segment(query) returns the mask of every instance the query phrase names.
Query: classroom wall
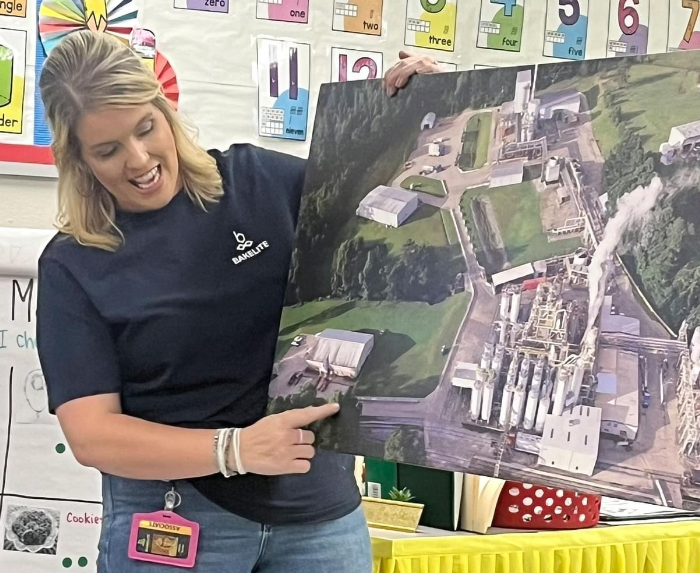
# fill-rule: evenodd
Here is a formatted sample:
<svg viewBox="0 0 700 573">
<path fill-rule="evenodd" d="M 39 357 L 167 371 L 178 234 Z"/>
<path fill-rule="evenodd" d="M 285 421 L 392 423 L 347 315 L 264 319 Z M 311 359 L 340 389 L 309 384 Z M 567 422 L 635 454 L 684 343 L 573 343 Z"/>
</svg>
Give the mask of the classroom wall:
<svg viewBox="0 0 700 573">
<path fill-rule="evenodd" d="M 51 229 L 57 212 L 56 183 L 54 179 L 23 177 L 13 176 L 0 176 L 0 227 L 11 227 L 45 229 Z"/>
</svg>

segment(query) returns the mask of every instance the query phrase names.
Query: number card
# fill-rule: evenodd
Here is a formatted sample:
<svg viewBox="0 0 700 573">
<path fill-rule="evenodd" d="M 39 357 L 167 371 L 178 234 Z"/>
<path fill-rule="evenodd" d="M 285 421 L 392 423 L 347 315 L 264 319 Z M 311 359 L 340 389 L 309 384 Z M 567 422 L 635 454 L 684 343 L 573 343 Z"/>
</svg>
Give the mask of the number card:
<svg viewBox="0 0 700 573">
<path fill-rule="evenodd" d="M 228 13 L 229 9 L 229 0 L 174 0 L 174 7 L 178 9 L 182 9 L 198 11 L 219 12 Z"/>
<path fill-rule="evenodd" d="M 257 47 L 258 75 L 258 113 L 259 135 L 263 136 L 304 141 L 306 139 L 309 98 L 310 72 L 310 45 L 277 40 L 259 39 Z"/>
<path fill-rule="evenodd" d="M 671 52 L 681 50 L 700 49 L 700 28 L 699 24 L 700 4 L 700 0 L 670 0 L 669 11 L 668 42 L 668 51 Z"/>
<path fill-rule="evenodd" d="M 0 29 L 0 133 L 15 134 L 21 134 L 23 128 L 24 92 L 26 65 L 26 32 L 21 30 Z M 11 137 L 8 141 L 13 141 Z"/>
<path fill-rule="evenodd" d="M 333 25 L 333 30 L 370 35 L 381 35 L 382 29 L 382 20 L 383 0 L 334 0 Z"/>
<path fill-rule="evenodd" d="M 407 0 L 405 42 L 406 46 L 414 46 L 452 52 L 454 51 L 456 26 L 457 6 L 457 0 Z"/>
<path fill-rule="evenodd" d="M 257 0 L 257 18 L 262 19 L 286 22 L 299 23 L 308 23 L 309 0 Z"/>
<path fill-rule="evenodd" d="M 588 21 L 589 0 L 548 0 L 547 5 L 543 55 L 562 59 L 581 60 L 585 59 Z"/>
<path fill-rule="evenodd" d="M 481 12 L 479 20 L 477 47 L 498 50 L 517 52 L 521 50 L 525 0 L 481 0 Z"/>
<path fill-rule="evenodd" d="M 638 55 L 647 53 L 649 25 L 649 18 L 650 0 L 610 0 L 611 4 L 607 50 L 608 57 L 628 55 Z"/>
<path fill-rule="evenodd" d="M 343 48 L 332 48 L 332 69 L 331 82 L 341 82 L 359 80 L 364 80 L 381 78 L 383 74 L 383 54 L 380 52 L 363 51 Z"/>
</svg>

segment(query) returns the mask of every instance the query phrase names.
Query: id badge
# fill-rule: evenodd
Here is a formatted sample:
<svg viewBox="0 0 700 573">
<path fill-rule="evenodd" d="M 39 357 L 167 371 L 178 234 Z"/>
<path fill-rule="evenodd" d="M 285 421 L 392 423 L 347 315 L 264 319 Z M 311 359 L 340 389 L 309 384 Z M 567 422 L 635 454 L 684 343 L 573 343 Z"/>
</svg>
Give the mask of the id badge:
<svg viewBox="0 0 700 573">
<path fill-rule="evenodd" d="M 133 516 L 127 557 L 136 560 L 184 568 L 194 568 L 199 536 L 199 524 L 185 519 L 168 509 L 152 513 L 138 513 Z"/>
</svg>

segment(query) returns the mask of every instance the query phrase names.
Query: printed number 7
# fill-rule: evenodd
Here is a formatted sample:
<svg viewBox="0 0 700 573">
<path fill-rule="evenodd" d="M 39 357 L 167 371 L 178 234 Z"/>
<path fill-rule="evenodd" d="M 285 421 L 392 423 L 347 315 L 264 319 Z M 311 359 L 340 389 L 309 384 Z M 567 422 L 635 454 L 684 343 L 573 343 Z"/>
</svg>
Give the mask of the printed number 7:
<svg viewBox="0 0 700 573">
<path fill-rule="evenodd" d="M 513 9 L 517 4 L 517 0 L 491 0 L 491 4 L 500 4 L 504 6 L 504 16 L 508 17 L 512 16 Z"/>
<path fill-rule="evenodd" d="M 562 23 L 567 26 L 571 26 L 575 24 L 579 19 L 581 11 L 580 6 L 578 0 L 559 0 L 559 4 L 561 7 L 559 10 L 559 16 Z M 572 9 L 572 14 L 567 14 L 565 7 L 569 5 Z"/>
<path fill-rule="evenodd" d="M 691 14 L 683 37 L 685 42 L 690 42 L 698 17 L 700 10 L 700 0 L 682 0 L 682 7 L 686 8 L 691 10 Z"/>
</svg>

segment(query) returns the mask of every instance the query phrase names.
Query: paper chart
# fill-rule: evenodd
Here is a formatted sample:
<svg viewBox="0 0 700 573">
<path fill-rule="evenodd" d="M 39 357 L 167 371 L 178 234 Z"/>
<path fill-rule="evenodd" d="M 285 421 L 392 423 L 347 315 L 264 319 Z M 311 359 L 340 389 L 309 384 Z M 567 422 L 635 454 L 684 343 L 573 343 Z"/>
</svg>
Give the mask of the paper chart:
<svg viewBox="0 0 700 573">
<path fill-rule="evenodd" d="M 629 55 L 641 55 L 646 54 L 648 49 L 649 29 L 650 0 L 610 0 L 610 10 L 608 32 L 607 55 L 611 57 Z"/>
<path fill-rule="evenodd" d="M 498 50 L 514 52 L 520 52 L 522 47 L 524 14 L 525 10 L 525 0 L 481 0 L 481 13 L 479 18 L 477 47 Z"/>
<path fill-rule="evenodd" d="M 456 34 L 457 0 L 408 0 L 406 9 L 405 40 L 406 45 L 452 52 L 455 50 Z"/>
<path fill-rule="evenodd" d="M 309 0 L 257 0 L 257 18 L 262 19 L 294 23 L 307 23 L 309 15 Z"/>
<path fill-rule="evenodd" d="M 333 10 L 333 30 L 369 35 L 381 35 L 382 31 L 382 20 L 383 0 L 335 0 Z"/>
<path fill-rule="evenodd" d="M 258 119 L 260 136 L 304 141 L 307 137 L 310 73 L 310 46 L 306 44 L 267 39 L 258 39 Z"/>
<path fill-rule="evenodd" d="M 331 65 L 332 71 L 331 82 L 340 82 L 381 78 L 383 73 L 383 55 L 381 52 L 363 51 L 344 48 L 332 48 L 331 57 Z"/>
<path fill-rule="evenodd" d="M 581 60 L 585 59 L 589 16 L 589 0 L 548 0 L 547 5 L 543 55 L 563 59 Z"/>
</svg>

